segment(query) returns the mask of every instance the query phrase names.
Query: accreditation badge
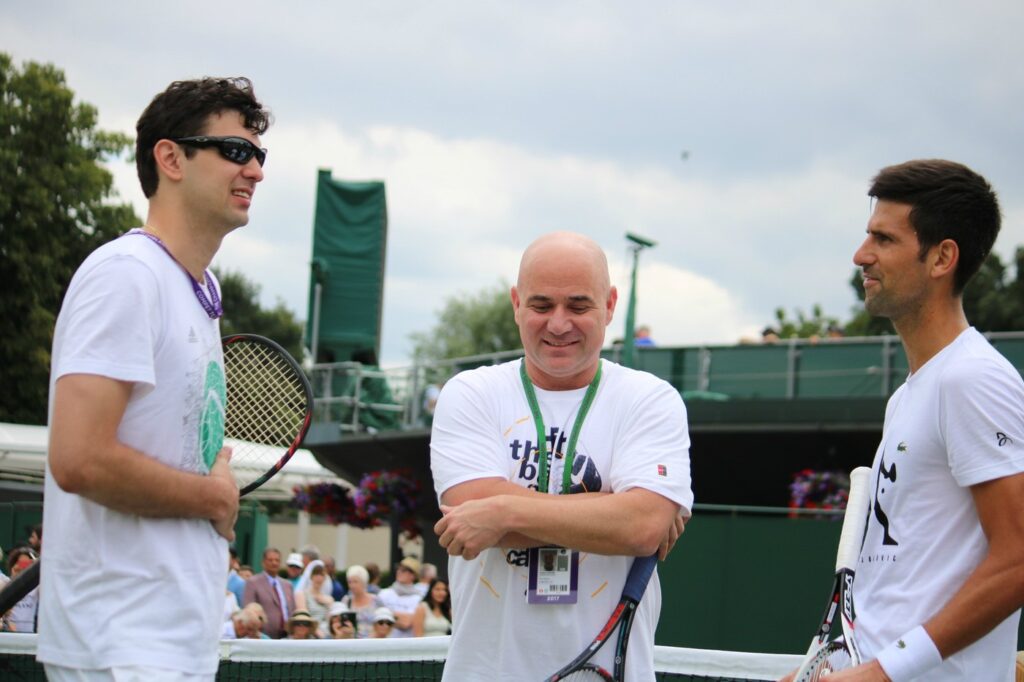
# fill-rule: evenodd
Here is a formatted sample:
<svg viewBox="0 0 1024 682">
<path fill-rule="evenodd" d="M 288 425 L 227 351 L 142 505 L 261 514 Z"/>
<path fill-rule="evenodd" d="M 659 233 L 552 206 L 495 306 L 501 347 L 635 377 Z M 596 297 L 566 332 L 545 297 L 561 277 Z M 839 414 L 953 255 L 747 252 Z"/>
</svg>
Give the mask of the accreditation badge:
<svg viewBox="0 0 1024 682">
<path fill-rule="evenodd" d="M 561 547 L 540 547 L 529 549 L 529 578 L 526 601 L 530 604 L 577 604 L 579 564 L 579 552 Z"/>
</svg>

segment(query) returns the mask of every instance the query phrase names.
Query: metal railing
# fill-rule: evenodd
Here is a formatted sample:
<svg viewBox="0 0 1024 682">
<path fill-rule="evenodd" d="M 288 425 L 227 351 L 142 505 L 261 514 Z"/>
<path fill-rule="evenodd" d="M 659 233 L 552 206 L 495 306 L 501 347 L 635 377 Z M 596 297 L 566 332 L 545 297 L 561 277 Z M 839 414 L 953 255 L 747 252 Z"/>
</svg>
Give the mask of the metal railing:
<svg viewBox="0 0 1024 682">
<path fill-rule="evenodd" d="M 902 383 L 906 370 L 906 361 L 898 335 L 820 340 L 789 339 L 774 344 L 637 348 L 637 368 L 656 374 L 676 387 L 686 398 L 717 397 L 724 399 L 768 398 L 784 399 L 888 396 Z M 459 371 L 504 362 L 523 356 L 523 350 L 511 350 L 382 369 L 353 362 L 314 364 L 310 372 L 315 394 L 315 421 L 338 423 L 343 432 L 374 432 L 379 430 L 429 428 L 432 415 L 432 402 L 441 386 Z M 1024 332 L 991 332 L 984 335 L 1012 361 L 1020 372 L 1024 367 Z M 615 362 L 620 358 L 621 345 L 604 350 L 603 356 Z"/>
</svg>

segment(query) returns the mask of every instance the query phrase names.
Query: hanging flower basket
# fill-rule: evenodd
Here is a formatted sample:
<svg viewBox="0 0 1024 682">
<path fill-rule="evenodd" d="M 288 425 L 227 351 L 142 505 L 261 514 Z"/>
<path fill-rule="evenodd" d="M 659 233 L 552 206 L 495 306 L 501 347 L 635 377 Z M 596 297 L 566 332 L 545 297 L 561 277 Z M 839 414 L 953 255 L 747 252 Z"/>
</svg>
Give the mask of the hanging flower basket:
<svg viewBox="0 0 1024 682">
<path fill-rule="evenodd" d="M 798 509 L 845 510 L 848 499 L 850 483 L 848 474 L 841 471 L 818 471 L 810 469 L 805 469 L 793 474 L 793 481 L 790 485 L 790 499 L 789 508 Z"/>
<path fill-rule="evenodd" d="M 363 476 L 353 494 L 353 501 L 356 515 L 362 518 L 375 520 L 377 525 L 395 520 L 402 529 L 411 537 L 416 537 L 420 532 L 415 520 L 415 514 L 421 489 L 420 482 L 413 477 L 410 469 L 371 471 Z"/>
<path fill-rule="evenodd" d="M 349 523 L 354 513 L 354 506 L 349 490 L 337 484 L 324 482 L 294 487 L 291 506 L 323 518 L 333 525 Z"/>
<path fill-rule="evenodd" d="M 351 490 L 332 483 L 320 483 L 295 487 L 291 506 L 319 516 L 336 525 L 345 524 L 360 528 L 374 528 L 395 521 L 409 537 L 415 537 L 420 533 L 415 517 L 421 486 L 408 469 L 371 471 L 362 477 L 357 487 Z"/>
</svg>

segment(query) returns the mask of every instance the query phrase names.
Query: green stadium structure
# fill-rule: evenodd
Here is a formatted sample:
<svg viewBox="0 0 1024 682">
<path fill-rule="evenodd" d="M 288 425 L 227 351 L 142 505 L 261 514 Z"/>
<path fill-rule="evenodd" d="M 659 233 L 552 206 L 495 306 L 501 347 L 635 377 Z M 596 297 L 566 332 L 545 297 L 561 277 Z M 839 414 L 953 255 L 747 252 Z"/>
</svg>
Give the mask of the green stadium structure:
<svg viewBox="0 0 1024 682">
<path fill-rule="evenodd" d="M 370 351 L 374 357 L 379 356 L 387 235 L 387 210 L 384 184 L 380 182 L 343 182 L 332 179 L 330 170 L 323 169 L 318 172 L 306 337 L 311 356 L 319 362 L 343 362 L 355 359 L 353 355 Z"/>
</svg>

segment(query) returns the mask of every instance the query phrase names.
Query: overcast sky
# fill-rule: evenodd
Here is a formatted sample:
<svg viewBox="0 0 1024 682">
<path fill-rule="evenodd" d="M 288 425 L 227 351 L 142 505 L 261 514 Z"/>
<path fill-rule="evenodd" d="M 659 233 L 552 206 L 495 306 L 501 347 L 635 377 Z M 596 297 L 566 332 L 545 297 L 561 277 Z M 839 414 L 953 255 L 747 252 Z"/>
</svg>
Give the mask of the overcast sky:
<svg viewBox="0 0 1024 682">
<path fill-rule="evenodd" d="M 172 80 L 209 75 L 247 75 L 276 118 L 263 140 L 270 153 L 247 226 L 228 237 L 214 264 L 241 271 L 261 285 L 264 304 L 281 301 L 305 319 L 317 168 L 330 168 L 337 180 L 384 180 L 388 197 L 389 235 L 381 359 L 391 365 L 403 363 L 410 351 L 409 333 L 430 329 L 445 298 L 514 280 L 520 250 L 539 235 L 558 228 L 585 232 L 607 249 L 622 297 L 608 337 L 621 336 L 629 284 L 626 230 L 659 242 L 641 258 L 637 322 L 649 324 L 659 345 L 732 343 L 771 322 L 776 306 L 807 311 L 819 302 L 827 314 L 847 319 L 856 300 L 848 282 L 869 211 L 867 184 L 879 167 L 913 158 L 944 157 L 964 162 L 987 177 L 1001 196 L 1005 225 L 995 248 L 1005 261 L 1024 240 L 1024 40 L 1024 3 L 1016 1 L 536 2 L 274 2 L 251 0 L 247 3 L 5 0 L 0 5 L 0 49 L 20 61 L 49 61 L 63 69 L 78 98 L 99 108 L 101 128 L 129 132 L 148 101 Z M 145 204 L 131 165 L 111 162 L 119 194 L 145 216 Z"/>
</svg>

